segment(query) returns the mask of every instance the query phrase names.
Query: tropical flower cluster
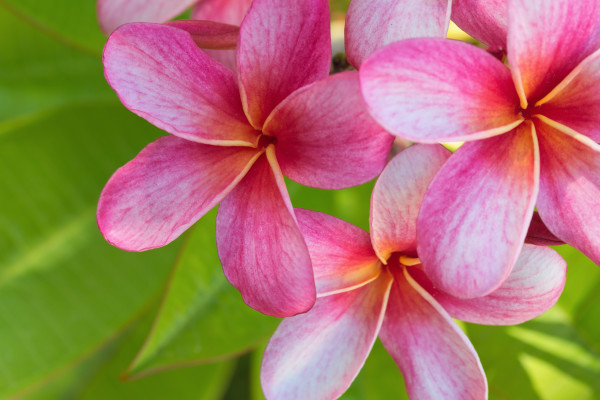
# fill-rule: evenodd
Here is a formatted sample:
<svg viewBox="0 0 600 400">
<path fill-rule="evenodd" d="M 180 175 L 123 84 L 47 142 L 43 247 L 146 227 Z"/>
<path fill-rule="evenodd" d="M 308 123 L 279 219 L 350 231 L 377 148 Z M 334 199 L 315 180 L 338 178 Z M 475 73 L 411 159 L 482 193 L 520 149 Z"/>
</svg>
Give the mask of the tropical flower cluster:
<svg viewBox="0 0 600 400">
<path fill-rule="evenodd" d="M 474 347 L 453 319 L 488 325 L 518 324 L 542 314 L 556 302 L 565 284 L 566 262 L 547 245 L 568 243 L 600 262 L 600 109 L 600 2 L 596 0 L 380 0 L 351 0 L 346 19 L 345 42 L 347 59 L 355 70 L 330 75 L 331 49 L 329 3 L 325 0 L 282 1 L 274 0 L 160 0 L 146 1 L 98 0 L 100 26 L 110 35 L 103 55 L 106 79 L 127 108 L 169 134 L 151 143 L 110 178 L 99 199 L 98 226 L 108 242 L 128 251 L 141 251 L 169 244 L 219 203 L 216 230 L 217 249 L 226 277 L 240 292 L 246 304 L 266 314 L 285 317 L 264 353 L 261 378 L 267 399 L 336 399 L 350 386 L 378 336 L 403 373 L 409 397 L 416 399 L 487 399 L 486 377 Z M 293 207 L 283 176 L 301 184 L 322 189 L 343 189 L 377 178 L 370 204 L 370 234 L 330 215 Z M 488 48 L 444 38 L 451 19 Z M 394 136 L 415 143 L 389 159 Z M 193 5 L 192 20 L 167 21 Z M 466 142 L 452 154 L 437 142 Z"/>
</svg>

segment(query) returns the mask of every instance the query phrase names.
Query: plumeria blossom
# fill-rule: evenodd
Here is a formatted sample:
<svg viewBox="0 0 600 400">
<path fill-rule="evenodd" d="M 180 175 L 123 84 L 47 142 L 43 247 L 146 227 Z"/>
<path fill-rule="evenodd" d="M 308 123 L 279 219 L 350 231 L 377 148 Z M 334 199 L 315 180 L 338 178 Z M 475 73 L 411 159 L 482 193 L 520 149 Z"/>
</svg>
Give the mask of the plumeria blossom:
<svg viewBox="0 0 600 400">
<path fill-rule="evenodd" d="M 375 53 L 363 63 L 360 72 L 362 90 L 371 113 L 388 130 L 405 139 L 422 142 L 467 141 L 440 170 L 427 192 L 418 221 L 419 253 L 427 274 L 437 287 L 459 297 L 483 296 L 495 290 L 508 276 L 519 256 L 535 205 L 542 220 L 554 235 L 582 251 L 598 264 L 600 260 L 600 149 L 596 142 L 600 139 L 600 4 L 597 0 L 507 0 L 503 1 L 461 1 L 472 5 L 470 22 L 494 18 L 490 10 L 503 5 L 507 8 L 506 46 L 508 67 L 487 52 L 466 43 L 434 39 L 415 39 L 398 42 Z M 487 37 L 493 45 L 502 48 L 503 22 L 488 25 Z M 483 25 L 476 29 L 471 32 L 485 32 Z"/>
<path fill-rule="evenodd" d="M 97 215 L 100 230 L 109 242 L 125 250 L 140 251 L 166 245 L 177 237 L 220 201 L 216 231 L 218 251 L 227 279 L 240 290 L 246 303 L 264 313 L 279 316 L 291 315 L 309 310 L 315 301 L 315 286 L 309 254 L 298 227 L 282 175 L 308 186 L 335 189 L 361 184 L 375 177 L 384 168 L 393 138 L 370 118 L 360 94 L 357 71 L 328 76 L 330 60 L 329 8 L 326 0 L 282 3 L 276 0 L 256 0 L 241 25 L 237 50 L 237 75 L 202 52 L 187 31 L 160 24 L 128 24 L 117 29 L 110 37 L 104 51 L 105 76 L 126 107 L 170 134 L 153 142 L 111 177 L 100 197 Z"/>
<path fill-rule="evenodd" d="M 296 209 L 296 214 L 313 262 L 318 295 L 315 306 L 307 313 L 284 319 L 267 346 L 262 362 L 261 381 L 267 399 L 316 400 L 337 398 L 347 389 L 360 370 L 378 336 L 403 373 L 409 397 L 416 399 L 486 399 L 487 383 L 478 357 L 472 345 L 451 317 L 482 324 L 517 324 L 541 314 L 555 303 L 564 287 L 566 268 L 564 260 L 552 249 L 528 244 L 524 246 L 513 271 L 501 287 L 489 295 L 475 299 L 459 299 L 434 288 L 424 271 L 417 254 L 417 214 L 426 189 L 436 172 L 449 157 L 449 151 L 438 145 L 414 145 L 398 154 L 387 166 L 376 183 L 371 199 L 370 234 L 346 222 L 319 212 Z"/>
<path fill-rule="evenodd" d="M 133 22 L 151 22 L 160 23 L 168 21 L 193 6 L 192 19 L 199 20 L 209 20 L 239 26 L 250 5 L 253 0 L 97 0 L 97 13 L 100 26 L 104 33 L 109 34 L 122 24 Z"/>
</svg>

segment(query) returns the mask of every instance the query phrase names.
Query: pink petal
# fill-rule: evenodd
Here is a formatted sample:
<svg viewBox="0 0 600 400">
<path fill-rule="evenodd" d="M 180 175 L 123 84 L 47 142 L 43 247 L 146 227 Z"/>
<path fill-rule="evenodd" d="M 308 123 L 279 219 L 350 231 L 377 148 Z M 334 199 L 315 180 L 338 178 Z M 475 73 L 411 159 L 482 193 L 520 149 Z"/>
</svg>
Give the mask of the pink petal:
<svg viewBox="0 0 600 400">
<path fill-rule="evenodd" d="M 600 3 L 596 0 L 508 0 L 509 19 L 508 40 L 508 62 L 512 69 L 513 78 L 521 99 L 521 104 L 524 108 L 528 101 L 533 104 L 547 94 L 560 82 L 583 60 L 600 47 Z"/>
<path fill-rule="evenodd" d="M 195 143 L 169 135 L 158 139 L 146 147 L 131 161 L 116 171 L 105 186 L 100 197 L 97 214 L 98 225 L 106 240 L 116 246 L 129 251 L 140 251 L 163 246 L 174 240 L 220 201 L 242 178 L 260 154 L 255 148 L 211 146 Z"/>
<path fill-rule="evenodd" d="M 304 185 L 329 189 L 344 188 L 364 183 L 374 178 L 385 166 L 394 138 L 376 123 L 367 112 L 360 92 L 357 71 L 339 73 L 296 91 L 288 97 L 274 110 L 265 123 L 263 131 L 277 138 L 277 157 L 286 176 Z"/>
<path fill-rule="evenodd" d="M 526 243 L 542 246 L 555 246 L 565 244 L 562 240 L 557 237 L 549 230 L 540 217 L 538 212 L 534 212 L 525 240 Z"/>
<path fill-rule="evenodd" d="M 376 50 L 386 45 L 403 39 L 419 37 L 445 37 L 447 31 L 450 18 L 451 1 L 447 0 L 422 1 L 417 0 L 353 0 L 350 4 L 346 15 L 345 34 L 346 55 L 351 64 L 358 68 L 365 59 Z M 419 21 L 411 23 L 406 23 L 402 21 Z"/>
<path fill-rule="evenodd" d="M 370 228 L 373 246 L 382 260 L 387 260 L 393 252 L 405 252 L 414 253 L 416 249 L 416 228 L 417 216 L 426 190 L 433 178 L 445 161 L 449 158 L 451 153 L 443 147 L 438 145 L 420 145 L 416 144 L 402 151 L 391 160 L 377 181 L 373 190 L 371 201 Z"/>
<path fill-rule="evenodd" d="M 206 49 L 202 50 L 211 58 L 219 62 L 235 73 L 236 71 L 236 50 L 228 50 Z"/>
<path fill-rule="evenodd" d="M 541 217 L 548 227 L 556 236 L 580 250 L 600 266 L 600 195 L 600 146 L 585 136 L 558 130 L 544 122 L 536 122 L 540 140 L 540 158 L 541 162 L 540 193 L 537 206 Z"/>
<path fill-rule="evenodd" d="M 252 0 L 199 0 L 192 12 L 192 19 L 201 20 L 210 20 L 239 26 L 242 21 L 252 2 Z"/>
<path fill-rule="evenodd" d="M 454 0 L 452 4 L 452 20 L 464 31 L 475 38 L 487 44 L 494 49 L 506 49 L 506 45 L 508 26 L 508 11 L 507 0 Z"/>
<path fill-rule="evenodd" d="M 327 0 L 309 0 L 285 2 L 278 0 L 255 0 L 241 26 L 238 50 L 238 72 L 241 96 L 246 115 L 256 129 L 261 129 L 266 118 L 281 101 L 298 88 L 326 77 L 329 73 L 331 58 L 329 6 Z"/>
<path fill-rule="evenodd" d="M 167 23 L 167 25 L 184 30 L 189 33 L 196 44 L 203 49 L 235 49 L 237 43 L 239 32 L 239 27 L 210 21 L 182 20 L 178 20 Z"/>
<path fill-rule="evenodd" d="M 97 13 L 100 26 L 105 34 L 109 34 L 118 27 L 123 24 L 133 22 L 164 22 L 175 17 L 184 11 L 197 1 L 195 0 L 98 0 L 97 7 Z"/>
<path fill-rule="evenodd" d="M 433 143 L 441 141 L 461 141 L 479 139 L 507 132 L 519 124 L 522 119 L 517 113 L 518 101 L 511 79 L 510 72 L 501 62 L 488 53 L 469 44 L 450 40 L 429 38 L 431 39 L 408 39 L 385 47 L 368 58 L 363 64 L 359 72 L 363 94 L 370 112 L 383 127 L 397 136 L 418 142 Z"/>
<path fill-rule="evenodd" d="M 106 78 L 126 107 L 158 127 L 185 139 L 208 144 L 253 146 L 257 140 L 257 133 L 247 122 L 240 103 L 238 90 L 233 73 L 222 65 L 214 61 L 198 48 L 187 32 L 169 26 L 150 24 L 128 24 L 115 31 L 108 40 L 103 56 Z"/>
<path fill-rule="evenodd" d="M 218 211 L 216 232 L 218 253 L 227 279 L 240 291 L 246 304 L 265 314 L 281 317 L 289 316 L 308 311 L 314 304 L 316 293 L 311 263 L 308 250 L 299 230 L 281 173 L 277 164 L 272 146 L 267 148 L 267 157 L 260 158 L 240 183 L 221 204 Z"/>
<path fill-rule="evenodd" d="M 379 276 L 381 269 L 379 262 L 372 248 L 368 233 L 358 227 L 339 219 L 323 213 L 297 208 L 295 212 L 300 230 L 306 242 L 312 263 L 317 291 L 319 297 L 356 288 L 370 282 Z"/>
<path fill-rule="evenodd" d="M 284 319 L 271 339 L 263 356 L 261 375 L 262 388 L 267 398 L 273 400 L 321 400 L 337 398 L 348 388 L 362 367 L 374 343 L 385 312 L 385 307 L 392 280 L 389 272 L 384 272 L 377 280 L 358 289 L 318 299 L 314 306 L 308 313 Z"/>
<path fill-rule="evenodd" d="M 426 193 L 417 222 L 418 242 L 418 253 L 427 274 L 436 287 L 460 298 L 468 298 L 486 295 L 498 287 L 506 279 L 518 257 L 531 219 L 538 189 L 539 171 L 539 155 L 535 136 L 531 123 L 526 122 L 508 134 L 481 141 L 468 143 L 459 148 L 438 173 Z"/>
<path fill-rule="evenodd" d="M 462 320 L 479 324 L 492 325 L 510 325 L 519 324 L 539 316 L 555 304 L 563 290 L 566 277 L 566 263 L 558 253 L 547 247 L 525 244 L 512 272 L 499 288 L 486 296 L 470 299 L 460 299 L 433 288 L 424 273 L 415 268 L 411 269 L 410 273 L 441 305 L 452 317 Z"/>
<path fill-rule="evenodd" d="M 487 399 L 487 384 L 484 372 L 476 352 L 466 336 L 438 303 L 405 272 L 394 270 L 394 281 L 390 294 L 387 311 L 380 332 L 380 339 L 403 373 L 408 395 L 411 399 L 478 400 Z"/>
<path fill-rule="evenodd" d="M 596 51 L 581 63 L 547 96 L 539 103 L 543 102 L 540 113 L 555 121 L 567 126 L 572 129 L 591 138 L 596 142 L 600 142 L 600 51 Z"/>
</svg>

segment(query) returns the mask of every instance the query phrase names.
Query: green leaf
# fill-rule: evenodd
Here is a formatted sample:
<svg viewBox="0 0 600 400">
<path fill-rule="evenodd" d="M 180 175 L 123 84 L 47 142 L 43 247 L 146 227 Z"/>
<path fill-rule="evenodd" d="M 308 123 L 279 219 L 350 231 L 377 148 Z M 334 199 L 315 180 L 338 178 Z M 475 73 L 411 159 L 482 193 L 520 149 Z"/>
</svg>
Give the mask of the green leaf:
<svg viewBox="0 0 600 400">
<path fill-rule="evenodd" d="M 99 233 L 95 219 L 96 203 L 102 187 L 113 172 L 130 159 L 159 132 L 118 104 L 69 107 L 14 130 L 6 131 L 0 136 L 0 244 L 0 398 L 27 390 L 92 353 L 101 345 L 124 329 L 159 291 L 177 250 L 176 244 L 160 250 L 142 253 L 128 253 L 108 245 Z"/>
<path fill-rule="evenodd" d="M 238 291 L 229 284 L 224 276 L 216 251 L 215 234 L 216 209 L 205 216 L 194 226 L 174 267 L 158 314 L 153 327 L 143 347 L 130 367 L 130 373 L 134 375 L 151 373 L 156 371 L 218 359 L 230 358 L 252 349 L 267 339 L 273 331 L 278 320 L 255 311 L 244 304 Z"/>
<path fill-rule="evenodd" d="M 104 80 L 100 55 L 90 55 L 69 48 L 36 30 L 0 7 L 0 34 L 5 40 L 0 41 L 0 105 L 0 136 L 6 131 L 13 129 L 34 119 L 43 117 L 57 108 L 84 102 L 115 101 L 117 97 Z M 38 4 L 50 4 L 42 1 Z"/>
<path fill-rule="evenodd" d="M 73 48 L 94 54 L 100 55 L 103 46 L 106 38 L 99 28 L 96 16 L 96 0 L 56 0 L 50 1 L 28 0 L 0 0 L 0 4 L 47 35 L 56 39 Z"/>
</svg>

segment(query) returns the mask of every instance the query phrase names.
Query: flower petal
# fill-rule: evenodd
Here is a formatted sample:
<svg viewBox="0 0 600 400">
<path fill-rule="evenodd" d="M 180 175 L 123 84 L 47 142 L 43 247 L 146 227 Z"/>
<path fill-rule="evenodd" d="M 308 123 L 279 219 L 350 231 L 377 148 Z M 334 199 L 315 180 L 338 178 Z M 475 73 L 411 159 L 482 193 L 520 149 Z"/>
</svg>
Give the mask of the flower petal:
<svg viewBox="0 0 600 400">
<path fill-rule="evenodd" d="M 178 20 L 165 24 L 183 30 L 189 33 L 197 46 L 203 49 L 235 49 L 238 40 L 239 32 L 239 27 L 231 25 L 209 21 L 185 20 Z"/>
<path fill-rule="evenodd" d="M 295 212 L 300 230 L 306 242 L 312 263 L 317 291 L 319 297 L 343 291 L 347 291 L 370 282 L 379 276 L 381 269 L 379 262 L 372 248 L 368 233 L 361 229 L 347 222 L 329 215 L 319 212 L 296 208 Z"/>
<path fill-rule="evenodd" d="M 241 96 L 244 109 L 249 120 L 256 129 L 261 129 L 266 118 L 281 101 L 298 88 L 326 77 L 329 73 L 331 58 L 329 6 L 327 0 L 309 0 L 286 2 L 278 0 L 255 0 L 241 26 L 238 50 L 238 73 Z"/>
<path fill-rule="evenodd" d="M 525 244 L 512 272 L 499 288 L 486 296 L 470 299 L 459 299 L 439 290 L 433 288 L 423 272 L 414 268 L 410 270 L 411 275 L 431 294 L 452 317 L 473 323 L 489 325 L 510 325 L 519 324 L 539 316 L 555 304 L 563 290 L 566 278 L 566 263 L 558 253 L 547 247 Z"/>
<path fill-rule="evenodd" d="M 329 189 L 344 188 L 364 183 L 372 179 L 381 172 L 386 163 L 394 137 L 378 125 L 367 112 L 359 89 L 358 74 L 355 70 L 334 75 L 296 91 L 282 102 L 267 119 L 263 131 L 277 138 L 277 157 L 286 176 L 304 185 Z"/>
<path fill-rule="evenodd" d="M 592 54 L 581 63 L 547 96 L 537 104 L 543 103 L 539 112 L 547 117 L 591 138 L 596 142 L 600 142 L 600 50 Z"/>
<path fill-rule="evenodd" d="M 97 214 L 98 225 L 106 240 L 116 246 L 129 251 L 140 251 L 163 246 L 174 240 L 220 201 L 242 178 L 260 154 L 256 149 L 237 147 L 209 146 L 188 141 L 169 135 L 160 138 L 147 146 L 131 161 L 116 171 L 105 186 L 100 197 Z"/>
<path fill-rule="evenodd" d="M 506 49 L 506 45 L 508 26 L 508 9 L 507 0 L 454 0 L 452 4 L 452 19 L 460 28 L 473 37 L 487 44 L 492 48 L 497 49 Z"/>
<path fill-rule="evenodd" d="M 267 147 L 267 157 L 261 157 L 240 183 L 221 204 L 218 211 L 216 233 L 218 253 L 226 276 L 230 283 L 240 291 L 246 304 L 265 314 L 281 317 L 289 316 L 308 311 L 314 304 L 316 293 L 312 268 L 308 250 L 298 227 L 282 176 L 277 164 L 272 146 Z"/>
<path fill-rule="evenodd" d="M 394 270 L 394 282 L 391 289 L 385 318 L 380 331 L 380 339 L 403 373 L 408 395 L 411 399 L 479 400 L 487 398 L 487 384 L 484 372 L 476 352 L 469 340 L 441 306 L 403 270 Z"/>
<path fill-rule="evenodd" d="M 516 87 L 521 99 L 521 105 L 524 109 L 529 102 L 533 104 L 547 94 L 560 82 L 584 59 L 600 47 L 600 3 L 596 0 L 508 0 L 509 27 L 508 32 L 508 60 Z"/>
<path fill-rule="evenodd" d="M 209 57 L 196 46 L 189 33 L 169 26 L 152 24 L 128 24 L 115 31 L 108 40 L 103 57 L 106 79 L 128 109 L 169 133 L 194 141 L 208 144 L 253 146 L 257 139 L 257 133 L 248 123 L 240 103 L 235 77 L 231 71 Z"/>
<path fill-rule="evenodd" d="M 600 266 L 600 195 L 600 146 L 585 136 L 562 132 L 544 122 L 536 122 L 536 127 L 540 133 L 540 158 L 541 162 L 540 193 L 537 206 L 541 217 L 548 227 L 556 236 L 580 250 Z"/>
<path fill-rule="evenodd" d="M 533 124 L 526 122 L 510 133 L 481 141 L 468 143 L 459 148 L 438 173 L 426 193 L 417 222 L 418 244 L 418 253 L 427 274 L 436 287 L 460 298 L 468 298 L 486 295 L 498 287 L 506 279 L 518 257 L 531 219 L 538 189 L 539 171 L 539 156 Z"/>
<path fill-rule="evenodd" d="M 450 40 L 429 38 L 425 39 L 409 39 L 388 46 L 376 52 L 365 61 L 359 71 L 362 89 L 369 111 L 382 126 L 397 136 L 413 141 L 429 143 L 444 141 L 462 141 L 479 139 L 507 132 L 519 124 L 522 119 L 517 113 L 518 99 L 515 93 L 509 70 L 498 60 L 488 53 L 469 44 Z"/>
<path fill-rule="evenodd" d="M 263 356 L 261 375 L 262 388 L 267 399 L 302 400 L 336 399 L 348 388 L 362 367 L 374 343 L 385 312 L 385 308 L 392 279 L 386 270 L 373 282 L 354 290 L 325 297 L 319 298 L 312 309 L 305 314 L 284 319 L 271 339 Z"/>
<path fill-rule="evenodd" d="M 445 37 L 447 32 L 450 18 L 451 1 L 447 0 L 422 1 L 418 0 L 352 0 L 349 5 L 346 17 L 345 34 L 346 54 L 349 62 L 358 69 L 363 61 L 376 50 L 386 45 L 403 39 L 419 37 Z M 401 21 L 419 21 L 411 23 L 405 23 Z"/>
<path fill-rule="evenodd" d="M 540 217 L 538 212 L 534 212 L 525 240 L 526 243 L 542 246 L 555 246 L 565 244 L 562 240 L 555 236 L 547 227 Z"/>
<path fill-rule="evenodd" d="M 192 19 L 199 20 L 210 20 L 239 26 L 242 21 L 252 2 L 252 0 L 199 0 L 197 4 L 192 11 Z"/>
<path fill-rule="evenodd" d="M 416 144 L 402 151 L 390 161 L 375 184 L 371 198 L 370 229 L 373 246 L 380 259 L 385 260 L 394 252 L 416 253 L 416 225 L 418 213 L 427 188 L 437 172 L 446 160 L 450 157 L 451 153 L 440 145 L 422 145 Z"/>
<path fill-rule="evenodd" d="M 197 0 L 98 0 L 97 5 L 97 13 L 100 26 L 103 32 L 108 35 L 119 26 L 126 23 L 135 22 L 164 22 L 175 17 L 193 5 Z"/>
</svg>

